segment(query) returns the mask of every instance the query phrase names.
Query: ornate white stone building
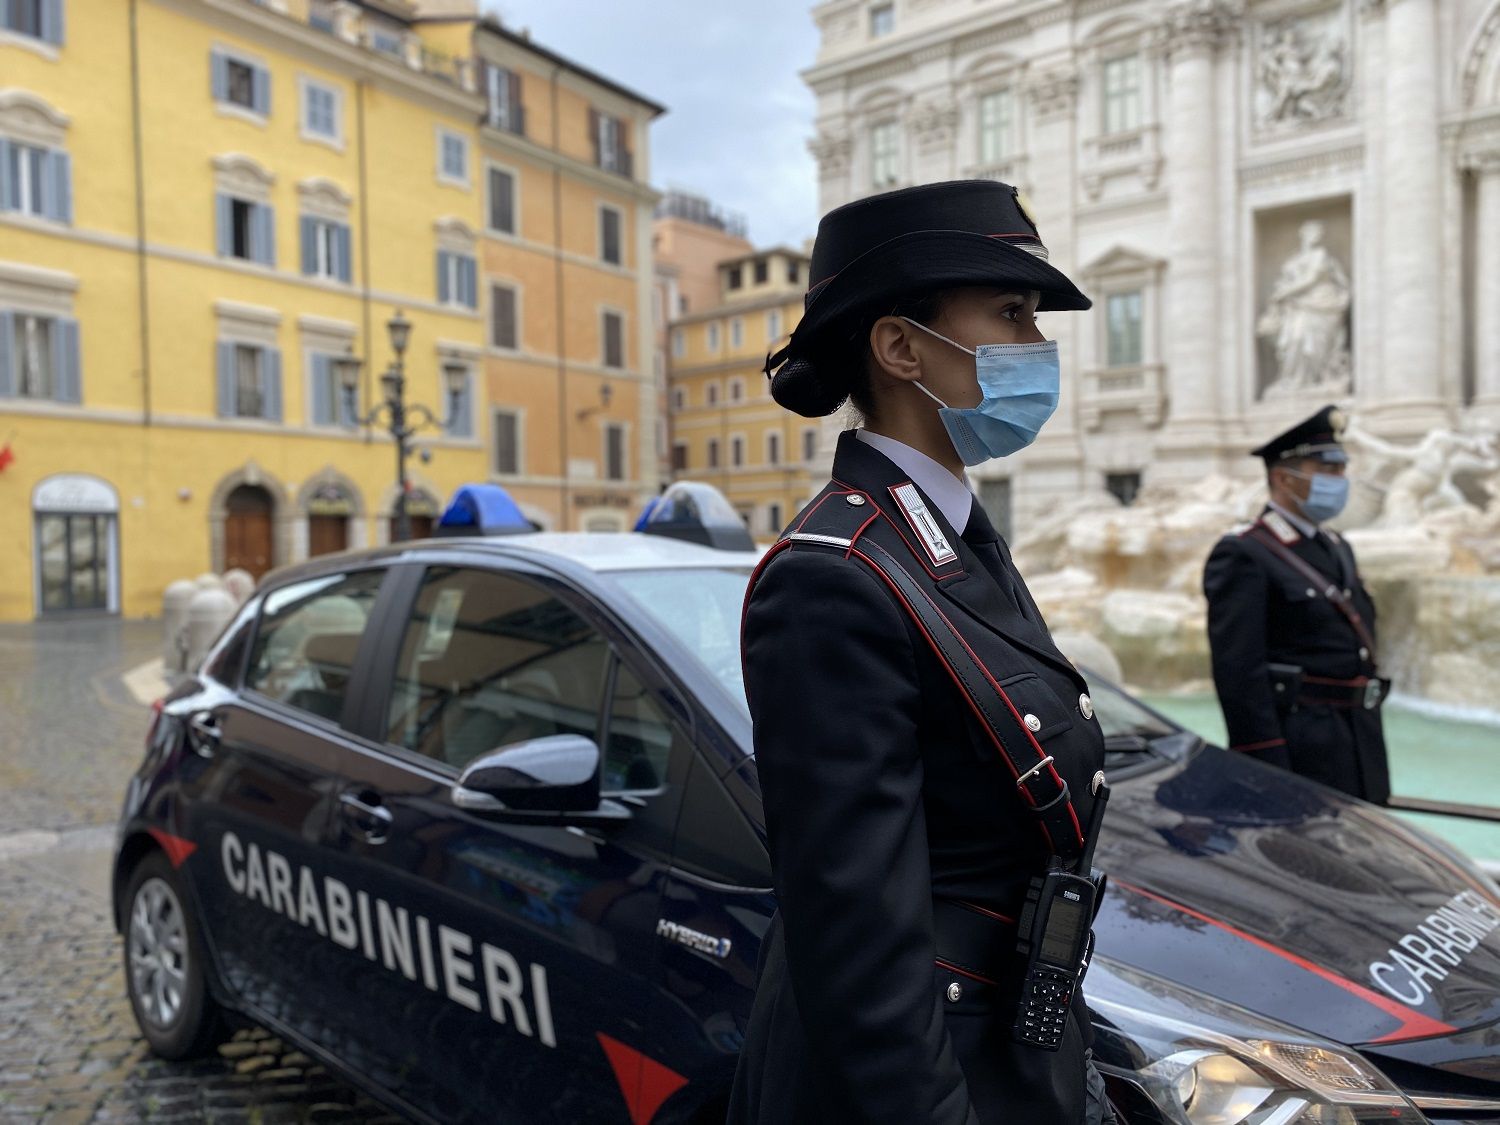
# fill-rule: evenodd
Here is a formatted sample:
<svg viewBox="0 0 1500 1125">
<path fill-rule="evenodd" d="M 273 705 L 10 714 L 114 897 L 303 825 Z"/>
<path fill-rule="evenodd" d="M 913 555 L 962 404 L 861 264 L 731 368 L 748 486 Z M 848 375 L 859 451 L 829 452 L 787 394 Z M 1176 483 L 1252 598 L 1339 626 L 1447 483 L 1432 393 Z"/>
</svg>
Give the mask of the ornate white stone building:
<svg viewBox="0 0 1500 1125">
<path fill-rule="evenodd" d="M 1330 399 L 1355 407 L 1369 432 L 1404 441 L 1438 426 L 1476 427 L 1500 425 L 1500 0 L 826 0 L 813 8 L 822 48 L 804 77 L 817 96 L 816 155 L 823 210 L 881 189 L 957 177 L 993 177 L 1025 190 L 1054 260 L 1095 298 L 1091 313 L 1043 316 L 1043 330 L 1061 342 L 1065 402 L 1035 447 L 979 472 L 990 507 L 1033 513 L 1063 497 L 1104 486 L 1127 498 L 1141 483 L 1186 481 L 1212 472 L 1255 473 L 1245 451 Z"/>
</svg>

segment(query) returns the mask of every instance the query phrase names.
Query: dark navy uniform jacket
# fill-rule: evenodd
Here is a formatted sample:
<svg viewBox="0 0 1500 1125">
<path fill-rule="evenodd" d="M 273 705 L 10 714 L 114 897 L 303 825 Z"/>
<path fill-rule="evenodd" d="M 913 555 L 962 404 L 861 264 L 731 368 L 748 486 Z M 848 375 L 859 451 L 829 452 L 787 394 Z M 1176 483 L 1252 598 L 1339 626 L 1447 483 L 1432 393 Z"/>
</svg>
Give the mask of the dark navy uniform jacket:
<svg viewBox="0 0 1500 1125">
<path fill-rule="evenodd" d="M 1057 1054 L 1012 1041 L 1020 977 L 986 985 L 940 965 L 933 920 L 934 898 L 959 900 L 995 917 L 996 940 L 1011 948 L 1029 877 L 1045 866 L 1048 849 L 1016 790 L 1014 778 L 906 612 L 867 564 L 825 546 L 795 542 L 766 562 L 745 610 L 743 659 L 779 909 L 763 948 L 761 976 L 732 1097 L 730 1122 L 1049 1123 L 1085 1122 L 1087 1013 L 1078 994 Z M 1040 723 L 1036 736 L 1070 787 L 1078 816 L 1085 823 L 1092 807 L 1088 783 L 1103 761 L 1103 741 L 1083 678 L 1057 649 L 1001 542 L 990 557 L 1012 594 L 927 499 L 927 507 L 958 559 L 935 570 L 890 490 L 909 479 L 888 458 L 847 432 L 840 439 L 830 485 L 790 526 L 796 530 L 821 503 L 842 504 L 858 492 L 868 535 L 924 581 L 944 613 L 983 635 L 981 658 L 1016 706 Z"/>
<path fill-rule="evenodd" d="M 1331 584 L 1346 592 L 1372 637 L 1375 633 L 1375 605 L 1359 576 L 1352 548 L 1343 538 L 1325 530 L 1312 539 L 1305 536 L 1269 507 L 1254 525 L 1222 538 L 1209 557 L 1204 576 L 1213 671 L 1231 747 L 1365 799 L 1384 804 L 1391 793 L 1380 711 L 1360 706 L 1358 683 L 1377 675 L 1376 656 L 1322 589 Z M 1324 578 L 1317 586 L 1250 533 L 1257 529 L 1275 538 Z M 1274 688 L 1270 664 L 1301 667 L 1305 685 L 1294 700 Z M 1340 693 L 1339 683 L 1349 684 L 1347 699 L 1335 704 L 1314 701 Z"/>
</svg>

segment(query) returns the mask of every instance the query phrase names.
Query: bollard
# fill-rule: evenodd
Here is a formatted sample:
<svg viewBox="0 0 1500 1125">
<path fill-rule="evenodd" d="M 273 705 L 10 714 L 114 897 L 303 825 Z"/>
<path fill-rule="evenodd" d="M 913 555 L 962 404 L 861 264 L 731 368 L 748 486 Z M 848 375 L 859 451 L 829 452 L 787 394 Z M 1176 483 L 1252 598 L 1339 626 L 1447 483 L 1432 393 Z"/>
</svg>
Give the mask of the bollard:
<svg viewBox="0 0 1500 1125">
<path fill-rule="evenodd" d="M 191 580 L 179 579 L 169 584 L 164 592 L 162 617 L 163 629 L 162 657 L 164 669 L 169 673 L 182 671 L 183 640 L 185 631 L 188 604 L 199 590 Z"/>
<path fill-rule="evenodd" d="M 223 581 L 218 575 L 211 572 L 205 572 L 193 580 L 195 587 L 200 590 L 209 589 L 223 589 Z"/>
<path fill-rule="evenodd" d="M 196 669 L 219 634 L 237 610 L 234 600 L 223 588 L 213 589 L 200 589 L 188 603 L 186 629 L 186 670 Z"/>
<path fill-rule="evenodd" d="M 237 605 L 243 605 L 255 589 L 255 580 L 249 572 L 241 568 L 233 568 L 224 574 L 222 580 L 223 586 L 234 599 Z"/>
</svg>

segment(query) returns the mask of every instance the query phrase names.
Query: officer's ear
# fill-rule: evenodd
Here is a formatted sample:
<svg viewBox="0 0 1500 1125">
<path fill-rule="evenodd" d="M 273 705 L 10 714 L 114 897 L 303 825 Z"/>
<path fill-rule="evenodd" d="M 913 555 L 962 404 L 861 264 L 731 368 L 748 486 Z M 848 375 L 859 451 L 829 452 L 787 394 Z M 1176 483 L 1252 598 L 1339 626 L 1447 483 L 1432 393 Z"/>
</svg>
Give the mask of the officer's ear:
<svg viewBox="0 0 1500 1125">
<path fill-rule="evenodd" d="M 879 318 L 871 325 L 868 336 L 869 353 L 875 372 L 891 378 L 907 382 L 919 380 L 922 376 L 920 361 L 913 343 L 918 330 L 899 315 L 888 315 Z"/>
</svg>

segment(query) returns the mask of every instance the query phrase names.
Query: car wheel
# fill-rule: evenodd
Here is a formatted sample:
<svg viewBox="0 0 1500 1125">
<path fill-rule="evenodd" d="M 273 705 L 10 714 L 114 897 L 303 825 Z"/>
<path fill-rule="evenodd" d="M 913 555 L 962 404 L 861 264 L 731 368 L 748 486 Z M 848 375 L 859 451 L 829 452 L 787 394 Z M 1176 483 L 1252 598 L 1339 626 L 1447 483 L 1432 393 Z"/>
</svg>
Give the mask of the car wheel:
<svg viewBox="0 0 1500 1125">
<path fill-rule="evenodd" d="M 204 976 L 205 964 L 198 928 L 179 880 L 162 853 L 154 853 L 144 858 L 132 873 L 127 894 L 124 933 L 124 957 L 127 989 L 136 1021 L 155 1054 L 173 1061 L 204 1055 L 223 1040 L 223 1014 L 208 993 Z"/>
</svg>

